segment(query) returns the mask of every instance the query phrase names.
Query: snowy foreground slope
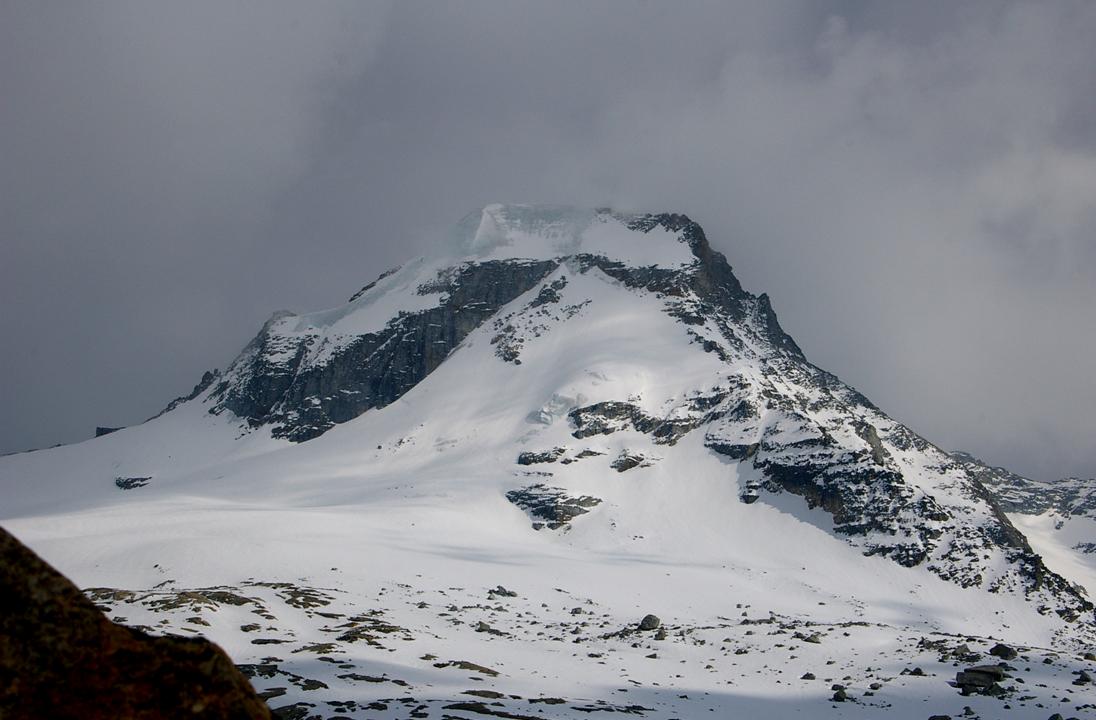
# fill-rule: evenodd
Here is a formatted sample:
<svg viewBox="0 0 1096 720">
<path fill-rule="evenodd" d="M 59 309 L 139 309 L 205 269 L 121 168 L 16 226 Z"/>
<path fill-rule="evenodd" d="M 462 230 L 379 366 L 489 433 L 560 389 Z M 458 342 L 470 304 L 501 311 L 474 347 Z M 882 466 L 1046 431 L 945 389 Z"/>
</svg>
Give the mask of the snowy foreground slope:
<svg viewBox="0 0 1096 720">
<path fill-rule="evenodd" d="M 630 215 L 539 206 L 490 206 L 463 221 L 435 253 L 382 276 L 339 308 L 305 315 L 278 312 L 223 374 L 213 374 L 155 419 L 81 444 L 0 458 L 0 523 L 70 576 L 114 617 L 165 632 L 207 635 L 219 642 L 288 717 L 572 718 L 610 711 L 652 718 L 956 716 L 1038 718 L 1092 714 L 1094 661 L 1096 626 L 1083 579 L 1052 573 L 978 480 L 984 465 L 937 449 L 808 360 L 781 329 L 766 297 L 747 294 L 697 225 L 680 215 Z M 993 695 L 963 695 L 951 684 L 958 669 L 1002 660 L 987 653 L 999 640 L 1017 649 Z"/>
</svg>

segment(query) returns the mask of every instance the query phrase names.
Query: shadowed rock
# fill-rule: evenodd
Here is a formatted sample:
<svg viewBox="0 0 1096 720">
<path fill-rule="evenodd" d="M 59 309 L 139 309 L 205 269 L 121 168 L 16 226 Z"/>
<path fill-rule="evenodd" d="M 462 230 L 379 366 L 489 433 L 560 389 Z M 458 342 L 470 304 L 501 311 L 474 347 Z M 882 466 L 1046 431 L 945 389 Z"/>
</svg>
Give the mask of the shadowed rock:
<svg viewBox="0 0 1096 720">
<path fill-rule="evenodd" d="M 111 622 L 78 588 L 4 530 L 0 528 L 0 716 L 6 720 L 40 718 L 94 720 L 98 718 L 126 718 L 141 719 L 178 718 L 250 720 L 269 719 L 271 714 L 249 683 L 219 647 L 202 638 L 155 637 Z"/>
</svg>

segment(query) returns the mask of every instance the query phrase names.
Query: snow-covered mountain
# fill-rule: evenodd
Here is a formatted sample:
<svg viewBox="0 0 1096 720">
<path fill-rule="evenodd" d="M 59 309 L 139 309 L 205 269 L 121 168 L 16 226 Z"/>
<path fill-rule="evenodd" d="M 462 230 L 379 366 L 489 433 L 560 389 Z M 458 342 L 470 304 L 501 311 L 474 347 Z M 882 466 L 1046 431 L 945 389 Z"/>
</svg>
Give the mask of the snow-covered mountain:
<svg viewBox="0 0 1096 720">
<path fill-rule="evenodd" d="M 1074 686 L 1080 653 L 1096 644 L 1093 609 L 1084 589 L 1049 569 L 984 485 L 985 467 L 968 457 L 947 454 L 889 417 L 836 377 L 812 365 L 778 323 L 767 296 L 747 293 L 698 225 L 682 215 L 634 215 L 560 207 L 491 205 L 463 220 L 433 254 L 385 273 L 338 308 L 309 314 L 276 313 L 223 373 L 213 373 L 151 421 L 74 446 L 0 458 L 0 521 L 128 621 L 212 636 L 298 716 L 413 717 L 575 717 L 603 709 L 652 717 L 708 717 L 710 711 L 867 717 L 883 708 L 902 717 L 925 717 L 928 706 L 959 714 L 965 704 L 991 718 L 1010 702 L 1016 717 L 1046 717 L 1045 706 L 1091 708 Z M 1000 681 L 1004 697 L 959 695 L 948 683 L 955 662 L 972 662 L 1001 639 L 1042 660 L 1029 685 Z"/>
<path fill-rule="evenodd" d="M 952 455 L 972 467 L 976 478 L 988 490 L 1013 524 L 1023 532 L 1051 568 L 1069 580 L 1087 589 L 1089 595 L 1096 591 L 1096 479 L 1068 478 L 1052 482 L 1037 481 L 1021 476 L 1002 467 L 989 466 L 967 453 L 957 452 Z"/>
</svg>

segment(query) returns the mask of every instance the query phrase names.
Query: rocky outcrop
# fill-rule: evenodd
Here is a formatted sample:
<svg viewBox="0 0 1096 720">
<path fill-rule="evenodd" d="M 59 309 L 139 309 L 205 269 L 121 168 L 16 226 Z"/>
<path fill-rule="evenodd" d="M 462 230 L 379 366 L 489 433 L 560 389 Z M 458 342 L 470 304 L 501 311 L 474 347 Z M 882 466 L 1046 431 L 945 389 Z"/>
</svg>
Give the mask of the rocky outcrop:
<svg viewBox="0 0 1096 720">
<path fill-rule="evenodd" d="M 526 512 L 534 520 L 533 527 L 538 530 L 543 528 L 558 529 L 566 526 L 573 519 L 588 512 L 601 503 L 601 499 L 590 496 L 572 496 L 564 489 L 539 483 L 507 492 L 506 496 L 509 501 Z"/>
<path fill-rule="evenodd" d="M 704 424 L 720 418 L 726 411 L 722 409 L 713 410 L 726 397 L 726 393 L 717 393 L 710 396 L 701 396 L 689 399 L 676 416 L 671 418 L 660 418 L 647 413 L 632 403 L 613 401 L 608 401 L 573 409 L 568 416 L 575 429 L 571 435 L 578 439 L 601 435 L 607 435 L 617 431 L 630 428 L 652 436 L 656 443 L 673 445 L 689 432 Z"/>
<path fill-rule="evenodd" d="M 528 451 L 524 451 L 519 454 L 516 463 L 524 466 L 546 463 L 553 463 L 566 453 L 566 448 L 557 447 L 547 451 L 540 452 Z"/>
<path fill-rule="evenodd" d="M 0 717 L 12 720 L 44 718 L 82 720 L 126 718 L 154 720 L 180 717 L 229 720 L 270 719 L 270 713 L 248 682 L 219 647 L 202 638 L 154 637 L 137 630 L 113 624 L 79 589 L 4 530 L 0 528 Z"/>
<path fill-rule="evenodd" d="M 649 467 L 657 458 L 650 457 L 644 453 L 635 451 L 624 450 L 610 463 L 610 467 L 618 472 L 624 472 L 636 468 Z"/>
<path fill-rule="evenodd" d="M 558 265 L 553 261 L 511 261 L 468 262 L 440 275 L 432 285 L 420 288 L 421 294 L 442 293 L 438 307 L 397 315 L 381 330 L 360 335 L 319 362 L 312 362 L 313 354 L 324 351 L 317 336 L 308 334 L 289 336 L 274 332 L 275 323 L 287 315 L 275 315 L 232 365 L 212 394 L 216 402 L 210 412 L 230 411 L 255 426 L 272 425 L 272 435 L 295 441 L 306 441 L 373 408 L 382 407 L 398 399 L 440 365 L 453 349 L 470 333 L 504 306 L 533 287 Z"/>
<path fill-rule="evenodd" d="M 147 476 L 125 477 L 119 476 L 115 478 L 115 484 L 119 489 L 128 490 L 143 487 L 151 481 L 151 476 Z"/>
</svg>

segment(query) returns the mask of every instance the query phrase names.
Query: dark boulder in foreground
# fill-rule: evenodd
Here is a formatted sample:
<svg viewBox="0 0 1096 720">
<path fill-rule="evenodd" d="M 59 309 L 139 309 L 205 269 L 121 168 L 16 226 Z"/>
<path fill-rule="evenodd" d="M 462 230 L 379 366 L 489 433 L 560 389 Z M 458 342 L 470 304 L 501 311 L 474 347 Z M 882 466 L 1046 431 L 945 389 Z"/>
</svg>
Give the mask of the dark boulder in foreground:
<svg viewBox="0 0 1096 720">
<path fill-rule="evenodd" d="M 100 718 L 129 718 L 147 720 L 164 718 L 227 719 L 237 720 L 270 719 L 270 712 L 248 682 L 219 647 L 201 638 L 156 637 L 111 622 L 77 587 L 8 533 L 0 528 L 0 716 L 6 720 L 38 718 L 94 720 Z"/>
</svg>

